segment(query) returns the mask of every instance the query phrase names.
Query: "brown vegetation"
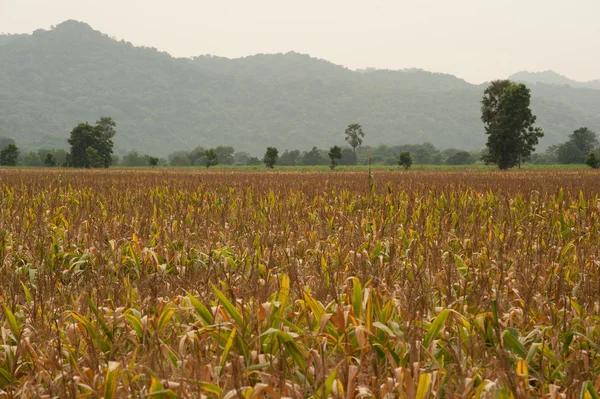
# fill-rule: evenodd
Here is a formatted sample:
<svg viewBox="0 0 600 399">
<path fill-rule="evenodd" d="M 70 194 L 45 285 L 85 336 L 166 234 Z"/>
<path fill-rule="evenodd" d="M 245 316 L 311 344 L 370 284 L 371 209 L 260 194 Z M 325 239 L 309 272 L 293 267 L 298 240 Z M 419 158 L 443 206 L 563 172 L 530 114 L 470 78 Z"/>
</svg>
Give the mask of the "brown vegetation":
<svg viewBox="0 0 600 399">
<path fill-rule="evenodd" d="M 592 171 L 460 172 L 376 172 L 373 181 L 363 172 L 308 173 L 304 172 L 92 171 L 2 170 L 0 176 L 0 397 L 230 397 L 409 397 L 546 397 L 596 395 L 600 370 L 600 292 L 598 175 Z"/>
</svg>

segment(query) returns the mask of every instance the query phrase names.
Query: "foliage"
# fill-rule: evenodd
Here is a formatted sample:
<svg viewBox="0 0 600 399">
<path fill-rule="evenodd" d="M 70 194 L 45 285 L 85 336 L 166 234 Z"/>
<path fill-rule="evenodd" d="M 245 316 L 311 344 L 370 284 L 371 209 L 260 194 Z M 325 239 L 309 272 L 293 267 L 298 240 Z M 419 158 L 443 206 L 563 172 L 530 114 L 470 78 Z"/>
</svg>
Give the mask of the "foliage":
<svg viewBox="0 0 600 399">
<path fill-rule="evenodd" d="M 530 108 L 530 90 L 523 84 L 518 84 L 505 80 L 495 80 L 486 88 L 482 102 L 482 114 L 481 118 L 485 125 L 485 129 L 488 136 L 487 147 L 489 151 L 484 158 L 486 164 L 495 164 L 501 169 L 507 169 L 518 165 L 520 167 L 523 159 L 531 155 L 543 134 L 541 128 L 532 126 L 537 121 Z"/>
<path fill-rule="evenodd" d="M 247 160 L 246 165 L 251 166 L 255 166 L 260 165 L 262 164 L 261 160 L 256 157 L 251 157 Z"/>
<path fill-rule="evenodd" d="M 108 167 L 112 164 L 113 148 L 113 143 L 112 139 L 115 135 L 115 123 L 110 117 L 102 117 L 93 127 L 87 123 L 81 123 L 75 127 L 72 131 L 68 142 L 71 147 L 71 166 L 78 168 L 89 168 Z"/>
<path fill-rule="evenodd" d="M 341 143 L 333 138 L 349 120 L 360 120 L 372 143 L 413 143 L 417 141 L 431 141 L 439 148 L 458 146 L 470 151 L 484 146 L 478 103 L 485 88 L 448 75 L 416 70 L 390 71 L 381 70 L 353 71 L 326 61 L 295 53 L 250 56 L 238 59 L 203 56 L 193 59 L 175 58 L 151 48 L 136 47 L 125 41 L 116 41 L 82 23 L 68 21 L 51 30 L 16 36 L 0 47 L 0 86 L 3 94 L 0 98 L 0 135 L 18 138 L 20 147 L 30 150 L 66 147 L 64 132 L 70 131 L 77 120 L 94 120 L 99 112 L 119 120 L 119 133 L 115 138 L 115 147 L 127 152 L 132 150 L 164 157 L 180 148 L 190 148 L 197 143 L 210 147 L 226 144 L 244 143 L 244 150 L 254 155 L 262 152 L 266 146 L 294 149 L 327 148 Z M 565 133 L 578 124 L 600 132 L 600 91 L 579 89 L 555 85 L 536 84 L 532 89 L 532 108 L 545 132 L 543 146 L 562 143 Z"/>
<path fill-rule="evenodd" d="M 576 130 L 569 136 L 569 140 L 565 143 L 558 146 L 557 153 L 557 159 L 560 164 L 579 164 L 584 163 L 587 155 L 599 145 L 597 134 L 585 127 L 583 127 Z"/>
<path fill-rule="evenodd" d="M 348 126 L 345 131 L 345 139 L 352 148 L 355 154 L 356 152 L 356 148 L 362 145 L 362 139 L 365 135 L 363 131 L 362 126 L 359 124 L 354 123 L 349 125 Z"/>
<path fill-rule="evenodd" d="M 90 146 L 88 147 L 87 147 L 85 151 L 86 167 L 91 168 L 100 168 L 104 166 L 105 165 L 103 157 L 100 154 L 96 148 Z"/>
<path fill-rule="evenodd" d="M 301 159 L 301 164 L 304 165 L 314 166 L 315 165 L 326 165 L 327 161 L 321 150 L 314 146 L 311 151 L 303 152 Z"/>
<path fill-rule="evenodd" d="M 19 148 L 14 144 L 9 144 L 0 151 L 0 166 L 16 166 L 19 154 Z"/>
<path fill-rule="evenodd" d="M 231 165 L 235 164 L 234 152 L 234 148 L 230 146 L 217 146 L 214 150 L 218 160 L 219 164 L 227 165 Z"/>
<path fill-rule="evenodd" d="M 277 163 L 278 157 L 278 151 L 276 148 L 272 147 L 267 147 L 266 153 L 265 154 L 263 158 L 263 163 L 264 163 L 266 167 L 271 169 L 274 168 L 275 164 Z"/>
<path fill-rule="evenodd" d="M 600 160 L 596 155 L 594 152 L 590 152 L 586 157 L 585 162 L 585 164 L 594 169 L 596 169 L 600 167 Z"/>
<path fill-rule="evenodd" d="M 331 163 L 330 168 L 333 170 L 337 165 L 338 160 L 342 158 L 342 151 L 341 147 L 338 146 L 334 146 L 330 148 L 328 155 L 330 159 Z"/>
<path fill-rule="evenodd" d="M 134 150 L 124 155 L 121 164 L 122 166 L 131 167 L 140 167 L 148 165 L 148 160 L 145 156 L 140 154 Z"/>
<path fill-rule="evenodd" d="M 409 152 L 402 152 L 399 154 L 398 161 L 398 165 L 399 165 L 405 168 L 403 169 L 408 169 L 412 166 L 413 162 L 411 155 Z"/>
<path fill-rule="evenodd" d="M 44 160 L 44 164 L 49 167 L 54 167 L 58 164 L 57 163 L 55 156 L 50 152 L 48 152 Z"/>
<path fill-rule="evenodd" d="M 205 153 L 206 160 L 205 164 L 206 168 L 217 165 L 220 161 L 219 156 L 216 150 L 214 149 L 207 149 Z M 233 148 L 231 152 L 233 155 Z"/>
<path fill-rule="evenodd" d="M 445 163 L 448 165 L 469 165 L 473 163 L 474 161 L 470 153 L 465 151 L 457 151 L 446 159 Z"/>
<path fill-rule="evenodd" d="M 148 166 L 155 167 L 159 165 L 160 160 L 158 157 L 146 156 Z"/>
<path fill-rule="evenodd" d="M 281 166 L 291 166 L 298 165 L 301 158 L 301 154 L 299 150 L 295 150 L 289 151 L 286 149 L 280 156 L 278 162 Z"/>
</svg>

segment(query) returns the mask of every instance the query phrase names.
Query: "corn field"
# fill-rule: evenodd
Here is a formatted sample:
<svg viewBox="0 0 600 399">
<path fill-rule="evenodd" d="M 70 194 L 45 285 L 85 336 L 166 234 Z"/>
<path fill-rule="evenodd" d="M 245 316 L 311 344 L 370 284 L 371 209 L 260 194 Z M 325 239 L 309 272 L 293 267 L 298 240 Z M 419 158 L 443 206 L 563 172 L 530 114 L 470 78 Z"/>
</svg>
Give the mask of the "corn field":
<svg viewBox="0 0 600 399">
<path fill-rule="evenodd" d="M 550 171 L 377 171 L 371 176 L 364 172 L 126 171 L 1 170 L 0 176 L 0 398 L 356 398 L 597 398 L 600 387 L 600 176 L 592 170 Z"/>
</svg>

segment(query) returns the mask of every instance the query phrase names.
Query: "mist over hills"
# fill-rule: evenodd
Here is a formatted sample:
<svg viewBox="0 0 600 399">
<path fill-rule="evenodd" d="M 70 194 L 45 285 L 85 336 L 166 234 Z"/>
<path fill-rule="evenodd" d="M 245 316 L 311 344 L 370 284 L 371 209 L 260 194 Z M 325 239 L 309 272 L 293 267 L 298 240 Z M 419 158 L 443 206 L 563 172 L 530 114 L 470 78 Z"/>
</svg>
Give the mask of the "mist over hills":
<svg viewBox="0 0 600 399">
<path fill-rule="evenodd" d="M 548 70 L 541 72 L 535 72 L 521 71 L 510 76 L 511 80 L 528 83 L 541 83 L 555 85 L 567 85 L 576 88 L 587 88 L 600 90 L 600 80 L 595 80 L 587 82 L 579 82 L 552 71 Z"/>
<path fill-rule="evenodd" d="M 236 149 L 262 155 L 266 146 L 275 146 L 281 149 L 304 149 L 344 144 L 343 132 L 348 123 L 361 123 L 366 133 L 365 144 L 409 144 L 430 141 L 439 148 L 457 147 L 467 149 L 483 148 L 486 139 L 480 117 L 480 101 L 486 85 L 474 85 L 450 75 L 422 71 L 352 70 L 298 53 L 259 55 L 236 59 L 208 56 L 191 59 L 175 58 L 151 48 L 136 47 L 127 42 L 114 40 L 83 23 L 69 20 L 48 31 L 39 30 L 30 35 L 0 35 L 0 136 L 11 137 L 28 149 L 65 147 L 69 132 L 79 121 L 93 122 L 101 116 L 112 116 L 117 123 L 116 147 L 125 150 L 133 149 L 162 156 L 174 151 L 199 146 L 233 145 Z M 545 83 L 528 84 L 532 91 L 532 108 L 546 134 L 539 148 L 564 141 L 569 133 L 583 125 L 600 132 L 600 90 Z"/>
</svg>

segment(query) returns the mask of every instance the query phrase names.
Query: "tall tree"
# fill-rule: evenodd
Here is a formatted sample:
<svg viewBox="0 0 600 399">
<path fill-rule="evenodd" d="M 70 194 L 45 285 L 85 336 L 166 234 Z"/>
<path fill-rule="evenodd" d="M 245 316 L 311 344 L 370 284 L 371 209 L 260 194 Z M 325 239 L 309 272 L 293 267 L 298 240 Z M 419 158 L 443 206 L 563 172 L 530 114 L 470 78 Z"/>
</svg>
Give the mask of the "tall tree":
<svg viewBox="0 0 600 399">
<path fill-rule="evenodd" d="M 57 163 L 55 156 L 50 152 L 48 152 L 44 160 L 44 164 L 49 167 L 54 167 L 58 164 Z"/>
<path fill-rule="evenodd" d="M 263 158 L 263 161 L 266 167 L 270 169 L 274 168 L 278 158 L 278 152 L 277 148 L 273 147 L 267 147 L 266 153 L 265 154 Z"/>
<path fill-rule="evenodd" d="M 331 147 L 329 152 L 328 155 L 331 161 L 330 168 L 331 169 L 333 170 L 337 165 L 337 161 L 342 158 L 342 152 L 341 147 L 337 146 L 332 146 L 334 147 Z"/>
<path fill-rule="evenodd" d="M 583 127 L 576 130 L 569 136 L 569 140 L 558 147 L 557 155 L 558 162 L 564 164 L 571 164 L 584 163 L 587 155 L 595 149 L 599 143 L 598 140 L 597 134 L 586 127 Z"/>
<path fill-rule="evenodd" d="M 0 151 L 0 166 L 16 166 L 18 161 L 19 151 L 18 147 L 14 144 L 9 144 Z"/>
<path fill-rule="evenodd" d="M 351 124 L 346 128 L 345 133 L 346 136 L 345 139 L 349 144 L 352 148 L 356 155 L 356 148 L 362 145 L 362 139 L 365 135 L 360 124 L 353 123 L 355 124 Z"/>
<path fill-rule="evenodd" d="M 501 169 L 506 169 L 516 166 L 520 166 L 523 159 L 530 156 L 539 140 L 544 135 L 541 128 L 532 126 L 537 121 L 530 108 L 530 90 L 523 84 L 517 84 L 507 80 L 498 80 L 492 82 L 485 91 L 482 103 L 482 114 L 481 118 L 485 125 L 485 129 L 488 136 L 487 147 L 489 152 L 483 158 L 486 164 L 495 164 Z"/>
<path fill-rule="evenodd" d="M 75 127 L 72 131 L 68 142 L 71 147 L 71 156 L 70 161 L 72 167 L 83 167 L 87 168 L 94 167 L 108 167 L 112 164 L 113 158 L 113 143 L 112 139 L 115 134 L 115 127 L 116 125 L 112 119 L 107 117 L 102 117 L 94 127 L 86 123 L 81 123 Z"/>
<path fill-rule="evenodd" d="M 211 148 L 205 151 L 205 156 L 206 160 L 205 164 L 206 168 L 217 165 L 218 164 L 220 160 L 218 156 L 218 154 L 216 150 Z"/>
<path fill-rule="evenodd" d="M 214 150 L 216 155 L 218 159 L 218 163 L 224 165 L 231 165 L 235 164 L 235 159 L 234 155 L 235 151 L 232 146 L 217 146 Z"/>
<path fill-rule="evenodd" d="M 317 165 L 323 165 L 327 163 L 326 159 L 322 156 L 321 151 L 315 146 L 313 146 L 312 150 L 304 153 L 302 156 L 302 165 L 308 165 L 312 166 Z"/>
<path fill-rule="evenodd" d="M 408 169 L 412 166 L 413 162 L 410 152 L 401 152 L 399 155 L 398 161 L 398 165 L 399 165 L 405 168 L 403 169 Z"/>
</svg>

